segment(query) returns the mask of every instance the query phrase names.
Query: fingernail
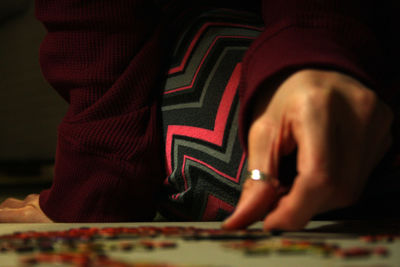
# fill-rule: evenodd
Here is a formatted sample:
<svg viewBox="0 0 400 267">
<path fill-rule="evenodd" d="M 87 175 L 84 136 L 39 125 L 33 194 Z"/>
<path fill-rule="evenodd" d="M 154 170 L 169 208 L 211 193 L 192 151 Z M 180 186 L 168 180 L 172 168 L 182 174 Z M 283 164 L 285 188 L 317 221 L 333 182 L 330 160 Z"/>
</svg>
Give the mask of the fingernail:
<svg viewBox="0 0 400 267">
<path fill-rule="evenodd" d="M 229 222 L 229 218 L 225 220 L 224 220 L 221 225 L 223 227 L 221 228 L 225 228 L 226 224 L 230 223 Z"/>
<path fill-rule="evenodd" d="M 231 220 L 231 216 L 227 217 L 222 223 L 221 226 L 222 228 L 226 228 L 226 225 L 229 224 L 230 220 Z"/>
</svg>

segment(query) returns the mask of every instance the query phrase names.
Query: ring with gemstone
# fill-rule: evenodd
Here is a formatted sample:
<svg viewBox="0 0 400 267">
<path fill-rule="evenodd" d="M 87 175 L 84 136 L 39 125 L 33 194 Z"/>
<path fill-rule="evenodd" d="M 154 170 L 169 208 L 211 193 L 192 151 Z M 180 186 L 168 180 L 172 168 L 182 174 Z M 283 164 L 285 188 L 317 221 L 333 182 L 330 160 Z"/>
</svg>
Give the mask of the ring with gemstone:
<svg viewBox="0 0 400 267">
<path fill-rule="evenodd" d="M 249 170 L 247 173 L 246 179 L 251 179 L 256 181 L 260 181 L 264 182 L 269 183 L 275 187 L 276 187 L 279 185 L 279 181 L 270 174 L 264 173 L 257 169 L 252 169 L 254 170 Z"/>
</svg>

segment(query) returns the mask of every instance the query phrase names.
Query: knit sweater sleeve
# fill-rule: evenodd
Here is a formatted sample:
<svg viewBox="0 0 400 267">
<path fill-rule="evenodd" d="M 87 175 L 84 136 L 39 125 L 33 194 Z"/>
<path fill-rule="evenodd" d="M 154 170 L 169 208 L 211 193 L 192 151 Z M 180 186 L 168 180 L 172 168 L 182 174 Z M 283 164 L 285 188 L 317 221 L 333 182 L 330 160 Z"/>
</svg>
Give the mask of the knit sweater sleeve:
<svg viewBox="0 0 400 267">
<path fill-rule="evenodd" d="M 328 0 L 324 1 L 312 0 L 284 0 L 280 1 L 262 0 L 262 13 L 265 26 L 265 30 L 249 49 L 243 61 L 243 74 L 240 89 L 241 107 L 240 118 L 242 143 L 246 148 L 247 140 L 247 133 L 251 122 L 252 112 L 252 101 L 257 93 L 263 90 L 275 90 L 270 85 L 294 71 L 306 68 L 318 68 L 336 70 L 353 76 L 372 88 L 379 90 L 379 69 L 382 65 L 381 49 L 375 33 L 374 21 L 374 11 L 371 1 L 360 1 Z"/>
<path fill-rule="evenodd" d="M 162 45 L 158 9 L 150 0 L 114 0 L 92 1 L 70 0 L 36 0 L 36 17 L 44 24 L 48 32 L 41 45 L 40 56 L 41 67 L 45 78 L 69 104 L 69 108 L 59 127 L 53 187 L 40 193 L 40 206 L 47 216 L 56 222 L 103 221 L 137 221 L 150 220 L 154 216 L 156 195 L 162 183 L 164 172 L 162 160 L 161 141 L 157 108 L 158 88 L 158 78 L 161 68 L 164 49 Z"/>
</svg>

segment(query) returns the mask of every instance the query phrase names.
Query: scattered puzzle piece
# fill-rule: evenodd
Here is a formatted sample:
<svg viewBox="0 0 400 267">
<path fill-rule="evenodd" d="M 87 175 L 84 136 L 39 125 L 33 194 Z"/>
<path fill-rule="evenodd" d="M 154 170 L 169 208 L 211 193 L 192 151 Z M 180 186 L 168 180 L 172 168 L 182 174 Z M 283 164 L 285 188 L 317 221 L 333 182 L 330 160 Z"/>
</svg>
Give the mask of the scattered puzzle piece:
<svg viewBox="0 0 400 267">
<path fill-rule="evenodd" d="M 322 241 L 315 241 L 295 239 L 271 239 L 264 241 L 249 241 L 226 243 L 224 246 L 229 248 L 243 251 L 244 254 L 249 255 L 268 255 L 272 253 L 287 255 L 298 255 L 307 254 L 320 255 L 326 257 L 330 257 L 334 256 L 342 258 L 355 258 L 371 256 L 372 255 L 387 256 L 389 253 L 388 249 L 384 247 L 357 247 L 341 248 L 339 245 Z"/>
</svg>

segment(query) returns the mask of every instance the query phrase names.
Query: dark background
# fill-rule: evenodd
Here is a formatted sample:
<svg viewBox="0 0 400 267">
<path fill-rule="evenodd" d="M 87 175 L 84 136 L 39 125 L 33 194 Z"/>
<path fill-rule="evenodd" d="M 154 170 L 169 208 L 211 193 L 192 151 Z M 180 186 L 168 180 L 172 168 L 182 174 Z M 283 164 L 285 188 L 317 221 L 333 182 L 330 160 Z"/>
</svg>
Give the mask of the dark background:
<svg viewBox="0 0 400 267">
<path fill-rule="evenodd" d="M 0 201 L 9 196 L 23 197 L 26 193 L 37 193 L 50 185 L 53 177 L 53 166 L 56 142 L 57 126 L 66 110 L 67 105 L 48 84 L 44 79 L 40 70 L 38 57 L 40 44 L 45 34 L 45 30 L 39 21 L 34 17 L 34 0 L 0 0 L 0 7 Z"/>
</svg>

